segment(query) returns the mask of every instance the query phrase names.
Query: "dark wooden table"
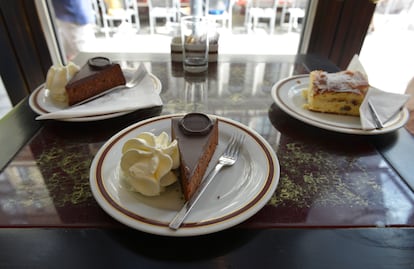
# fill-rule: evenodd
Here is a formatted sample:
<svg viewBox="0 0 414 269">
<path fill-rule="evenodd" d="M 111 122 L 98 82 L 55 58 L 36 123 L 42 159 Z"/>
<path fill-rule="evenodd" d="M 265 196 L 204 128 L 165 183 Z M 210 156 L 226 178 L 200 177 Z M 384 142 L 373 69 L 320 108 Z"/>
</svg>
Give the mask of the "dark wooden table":
<svg viewBox="0 0 414 269">
<path fill-rule="evenodd" d="M 414 268 L 414 169 L 413 164 L 414 138 L 404 127 L 394 132 L 375 136 L 344 134 L 316 128 L 290 117 L 275 104 L 270 95 L 271 88 L 277 81 L 295 74 L 305 74 L 314 69 L 322 69 L 333 72 L 339 69 L 327 60 L 313 55 L 283 56 L 220 56 L 218 64 L 211 64 L 206 77 L 184 75 L 181 66 L 170 62 L 168 55 L 107 54 L 112 60 L 120 60 L 125 64 L 144 62 L 161 81 L 163 106 L 138 111 L 116 118 L 93 122 L 36 121 L 26 98 L 0 121 L 0 228 L 0 268 L 255 268 Z M 160 115 L 195 110 L 226 117 L 240 122 L 252 128 L 265 138 L 276 152 L 280 163 L 280 181 L 275 193 L 263 209 L 246 221 L 229 229 L 213 234 L 179 238 L 148 234 L 122 225 L 104 212 L 93 198 L 89 185 L 89 167 L 95 154 L 102 144 L 117 132 L 138 121 Z M 207 90 L 201 100 L 188 102 L 184 97 L 185 84 L 206 82 Z M 93 54 L 83 54 L 75 60 L 82 65 Z"/>
</svg>

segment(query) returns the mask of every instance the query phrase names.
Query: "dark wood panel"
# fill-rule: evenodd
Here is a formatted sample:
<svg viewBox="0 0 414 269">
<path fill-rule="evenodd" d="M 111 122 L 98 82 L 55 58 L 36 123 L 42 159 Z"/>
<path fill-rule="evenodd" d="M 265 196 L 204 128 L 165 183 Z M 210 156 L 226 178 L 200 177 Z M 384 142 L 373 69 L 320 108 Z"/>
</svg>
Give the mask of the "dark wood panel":
<svg viewBox="0 0 414 269">
<path fill-rule="evenodd" d="M 0 1 L 1 23 L 1 48 L 6 48 L 0 51 L 0 55 L 2 60 L 0 69 L 3 81 L 8 92 L 13 105 L 15 105 L 39 85 L 44 82 L 48 68 L 52 63 L 34 3 L 35 1 L 23 0 L 17 1 Z"/>
<path fill-rule="evenodd" d="M 349 0 L 319 0 L 308 48 L 308 53 L 318 54 L 327 57 L 342 69 L 345 69 L 349 62 L 355 54 L 359 54 L 373 14 L 376 6 L 371 1 Z"/>
<path fill-rule="evenodd" d="M 354 54 L 359 54 L 369 27 L 373 13 L 376 6 L 369 1 L 349 0 L 344 2 L 343 8 L 338 26 L 337 32 L 330 57 L 330 59 L 343 69 L 345 69 Z"/>
<path fill-rule="evenodd" d="M 0 59 L 1 57 L 0 66 L 0 73 L 4 84 L 8 92 L 9 97 L 13 105 L 26 96 L 26 89 L 27 87 L 21 70 L 15 57 L 15 52 L 7 31 L 5 19 L 3 15 L 3 9 L 0 9 Z M 3 2 L 0 4 L 3 5 Z"/>
<path fill-rule="evenodd" d="M 45 40 L 44 34 L 40 24 L 38 15 L 36 10 L 35 1 L 31 0 L 24 0 L 24 7 L 25 5 L 24 11 L 26 15 L 30 28 L 29 30 L 31 35 L 34 48 L 35 48 L 37 61 L 38 61 L 41 68 L 42 74 L 38 79 L 43 79 L 49 68 L 51 64 L 51 59 L 49 55 L 49 50 Z M 40 81 L 36 81 L 37 84 Z"/>
<path fill-rule="evenodd" d="M 339 20 L 338 13 L 339 15 L 343 5 L 343 1 L 328 1 L 320 0 L 318 4 L 311 36 L 309 45 L 308 49 L 308 53 L 316 53 L 324 56 L 329 57 L 332 48 L 331 48 L 335 38 L 336 30 Z"/>
</svg>

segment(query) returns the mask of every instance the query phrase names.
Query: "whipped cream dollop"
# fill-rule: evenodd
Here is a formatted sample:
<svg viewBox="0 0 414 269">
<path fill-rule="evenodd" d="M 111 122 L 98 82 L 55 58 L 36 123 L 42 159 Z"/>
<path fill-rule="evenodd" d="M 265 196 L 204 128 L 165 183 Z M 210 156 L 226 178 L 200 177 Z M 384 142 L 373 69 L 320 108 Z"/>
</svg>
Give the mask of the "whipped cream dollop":
<svg viewBox="0 0 414 269">
<path fill-rule="evenodd" d="M 168 186 L 176 182 L 178 178 L 172 170 L 177 169 L 180 163 L 177 141 L 171 141 L 168 134 L 163 131 L 158 137 L 149 132 L 143 132 L 136 137 L 128 140 L 123 144 L 120 166 L 126 180 L 130 185 L 133 190 L 147 196 L 155 196 L 160 194 Z"/>
<path fill-rule="evenodd" d="M 61 66 L 55 65 L 51 66 L 48 71 L 46 79 L 45 86 L 49 91 L 50 96 L 52 100 L 60 103 L 67 103 L 67 95 L 65 87 L 68 82 L 81 68 L 72 62 L 70 62 L 65 66 Z"/>
</svg>

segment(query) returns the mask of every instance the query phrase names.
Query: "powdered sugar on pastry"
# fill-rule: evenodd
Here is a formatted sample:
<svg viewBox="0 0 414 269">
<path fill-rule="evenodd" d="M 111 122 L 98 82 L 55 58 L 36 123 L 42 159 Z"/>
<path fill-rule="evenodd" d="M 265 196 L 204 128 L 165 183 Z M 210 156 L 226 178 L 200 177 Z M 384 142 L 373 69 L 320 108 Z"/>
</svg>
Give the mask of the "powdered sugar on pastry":
<svg viewBox="0 0 414 269">
<path fill-rule="evenodd" d="M 351 92 L 361 94 L 365 94 L 366 89 L 369 85 L 367 79 L 364 74 L 360 72 L 344 71 L 336 73 L 328 73 L 324 71 L 320 71 L 316 73 L 315 80 L 314 78 L 313 82 L 319 92 L 331 91 L 340 92 Z"/>
</svg>

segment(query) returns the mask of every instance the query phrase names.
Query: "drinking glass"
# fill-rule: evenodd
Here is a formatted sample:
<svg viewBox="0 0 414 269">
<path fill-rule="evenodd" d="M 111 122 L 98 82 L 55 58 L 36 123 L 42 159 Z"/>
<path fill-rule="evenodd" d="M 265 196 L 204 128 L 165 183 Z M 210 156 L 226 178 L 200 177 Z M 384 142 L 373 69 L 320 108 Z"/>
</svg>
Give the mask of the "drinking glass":
<svg viewBox="0 0 414 269">
<path fill-rule="evenodd" d="M 181 19 L 181 34 L 183 50 L 183 67 L 185 71 L 190 72 L 196 73 L 206 71 L 208 67 L 208 49 L 209 44 L 208 40 L 209 25 L 207 17 L 199 16 L 186 16 Z"/>
</svg>

